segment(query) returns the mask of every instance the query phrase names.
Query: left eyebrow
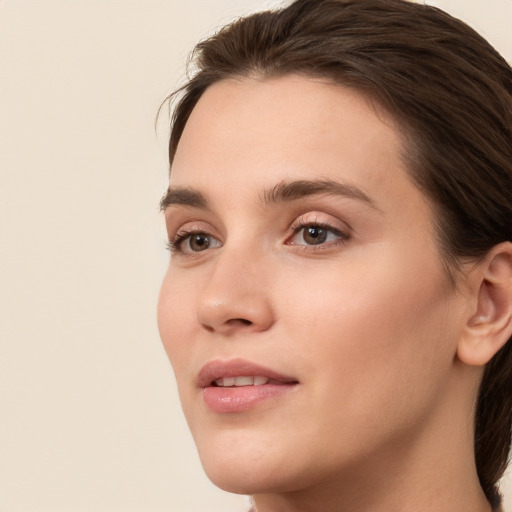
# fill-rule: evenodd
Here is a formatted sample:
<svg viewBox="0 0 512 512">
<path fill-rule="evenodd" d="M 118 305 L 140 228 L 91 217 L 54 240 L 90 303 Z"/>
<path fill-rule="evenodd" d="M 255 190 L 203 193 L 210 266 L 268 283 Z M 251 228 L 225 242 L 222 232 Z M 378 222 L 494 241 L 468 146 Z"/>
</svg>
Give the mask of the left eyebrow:
<svg viewBox="0 0 512 512">
<path fill-rule="evenodd" d="M 312 180 L 282 181 L 270 189 L 263 192 L 262 199 L 265 204 L 269 204 L 293 201 L 314 195 L 329 195 L 336 196 L 363 201 L 373 208 L 382 213 L 382 212 L 375 203 L 361 188 L 354 184 L 335 181 L 333 180 L 324 179 L 322 180 Z"/>
</svg>

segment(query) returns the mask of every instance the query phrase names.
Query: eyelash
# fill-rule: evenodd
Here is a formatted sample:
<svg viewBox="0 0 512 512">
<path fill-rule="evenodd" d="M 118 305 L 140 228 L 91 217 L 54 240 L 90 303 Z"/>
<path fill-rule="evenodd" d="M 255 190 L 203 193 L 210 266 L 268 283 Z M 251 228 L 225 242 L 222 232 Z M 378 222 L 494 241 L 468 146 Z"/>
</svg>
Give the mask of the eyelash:
<svg viewBox="0 0 512 512">
<path fill-rule="evenodd" d="M 302 231 L 308 228 L 319 228 L 339 238 L 329 242 L 324 242 L 317 244 L 305 244 L 289 243 L 286 245 L 292 245 L 302 250 L 311 251 L 325 250 L 326 248 L 345 244 L 350 239 L 350 235 L 326 223 L 310 221 L 309 222 L 299 221 L 295 227 L 292 227 L 292 235 L 287 237 L 287 241 L 293 238 Z M 204 235 L 216 240 L 211 234 L 204 230 L 192 229 L 184 229 L 177 232 L 173 238 L 168 240 L 166 245 L 168 250 L 173 254 L 177 253 L 183 255 L 190 256 L 199 253 L 203 251 L 184 251 L 181 246 L 185 242 L 191 237 L 195 235 Z"/>
</svg>

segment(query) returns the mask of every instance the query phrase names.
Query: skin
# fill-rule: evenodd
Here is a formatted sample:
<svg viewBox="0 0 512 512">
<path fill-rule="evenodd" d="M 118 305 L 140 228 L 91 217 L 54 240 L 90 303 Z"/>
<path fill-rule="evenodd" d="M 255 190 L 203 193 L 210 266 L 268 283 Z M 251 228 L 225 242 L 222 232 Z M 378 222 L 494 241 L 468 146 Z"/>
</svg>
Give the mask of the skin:
<svg viewBox="0 0 512 512">
<path fill-rule="evenodd" d="M 186 238 L 175 245 L 159 299 L 159 331 L 175 372 L 183 408 L 207 474 L 215 484 L 228 491 L 253 495 L 258 512 L 316 511 L 441 511 L 480 512 L 491 510 L 479 487 L 474 466 L 472 412 L 482 367 L 465 365 L 456 355 L 474 305 L 475 282 L 462 280 L 454 293 L 435 242 L 432 207 L 407 174 L 400 135 L 392 120 L 354 90 L 303 77 L 288 76 L 275 79 L 226 80 L 209 87 L 193 111 L 180 141 L 172 167 L 170 187 L 191 189 L 203 195 L 206 204 L 167 204 L 166 223 L 171 242 L 180 234 Z M 294 377 L 299 383 L 292 391 L 239 414 L 219 414 L 208 410 L 196 375 L 208 360 L 242 358 Z M 350 198 L 329 192 L 271 202 L 261 199 L 276 186 L 298 180 L 331 180 L 358 189 Z M 328 226 L 326 243 L 312 245 L 300 226 L 319 223 Z M 186 237 L 188 232 L 207 234 L 211 245 L 202 251 Z"/>
</svg>

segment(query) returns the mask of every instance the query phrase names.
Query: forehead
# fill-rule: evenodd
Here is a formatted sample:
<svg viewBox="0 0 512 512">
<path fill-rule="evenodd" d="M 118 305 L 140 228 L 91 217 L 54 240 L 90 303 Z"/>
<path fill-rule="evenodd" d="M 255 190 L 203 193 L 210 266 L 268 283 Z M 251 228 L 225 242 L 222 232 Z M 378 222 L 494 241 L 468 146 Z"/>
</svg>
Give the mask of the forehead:
<svg viewBox="0 0 512 512">
<path fill-rule="evenodd" d="M 336 179 L 355 184 L 365 191 L 384 200 L 391 196 L 397 200 L 412 193 L 421 195 L 408 176 L 402 156 L 402 140 L 391 118 L 383 112 L 377 111 L 373 103 L 356 90 L 316 79 L 292 75 L 273 79 L 232 79 L 219 82 L 207 89 L 192 112 L 180 140 L 171 171 L 171 185 L 196 187 L 212 193 L 223 187 L 238 196 L 268 188 L 283 180 Z"/>
</svg>

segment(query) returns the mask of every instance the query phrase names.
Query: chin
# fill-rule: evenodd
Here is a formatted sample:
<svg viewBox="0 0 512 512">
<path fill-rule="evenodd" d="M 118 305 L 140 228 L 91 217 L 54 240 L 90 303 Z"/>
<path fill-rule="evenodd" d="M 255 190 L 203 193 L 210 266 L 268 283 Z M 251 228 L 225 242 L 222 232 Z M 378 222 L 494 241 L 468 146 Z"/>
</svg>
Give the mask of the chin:
<svg viewBox="0 0 512 512">
<path fill-rule="evenodd" d="M 225 443 L 212 441 L 209 446 L 203 447 L 198 443 L 199 456 L 204 469 L 209 479 L 218 487 L 228 492 L 239 494 L 254 494 L 268 488 L 271 482 L 275 482 L 275 476 L 274 471 L 269 470 L 272 464 L 265 453 L 253 446 L 240 446 L 241 442 L 232 440 Z"/>
<path fill-rule="evenodd" d="M 268 435 L 262 438 L 257 435 L 240 432 L 227 431 L 219 435 L 201 440 L 197 445 L 202 465 L 208 477 L 214 485 L 230 493 L 249 495 L 272 493 L 284 493 L 300 491 L 318 485 L 339 467 L 333 468 L 332 461 L 326 462 L 323 456 L 320 460 L 306 448 L 307 443 L 290 441 L 290 434 L 278 440 Z"/>
<path fill-rule="evenodd" d="M 303 487 L 307 479 L 302 477 L 294 472 L 289 468 L 276 470 L 275 468 L 263 467 L 257 463 L 256 465 L 250 460 L 245 460 L 234 466 L 227 467 L 226 465 L 218 461 L 210 466 L 205 464 L 203 466 L 208 477 L 214 485 L 225 491 L 236 494 L 251 495 L 278 492 L 290 492 L 295 491 Z"/>
<path fill-rule="evenodd" d="M 249 495 L 279 490 L 290 491 L 295 489 L 299 475 L 293 469 L 303 465 L 295 459 L 286 456 L 287 450 L 281 446 L 281 450 L 272 450 L 269 440 L 252 439 L 246 435 L 227 432 L 223 435 L 216 436 L 216 439 L 197 443 L 199 453 L 202 465 L 209 479 L 218 487 L 228 492 Z M 295 460 L 291 468 L 290 460 Z"/>
<path fill-rule="evenodd" d="M 252 495 L 269 491 L 275 487 L 276 481 L 270 482 L 268 476 L 258 471 L 259 474 L 250 469 L 250 462 L 247 462 L 246 467 L 243 472 L 233 470 L 229 468 L 219 467 L 212 468 L 204 466 L 206 474 L 213 484 L 224 491 L 236 494 L 247 495 Z"/>
</svg>

